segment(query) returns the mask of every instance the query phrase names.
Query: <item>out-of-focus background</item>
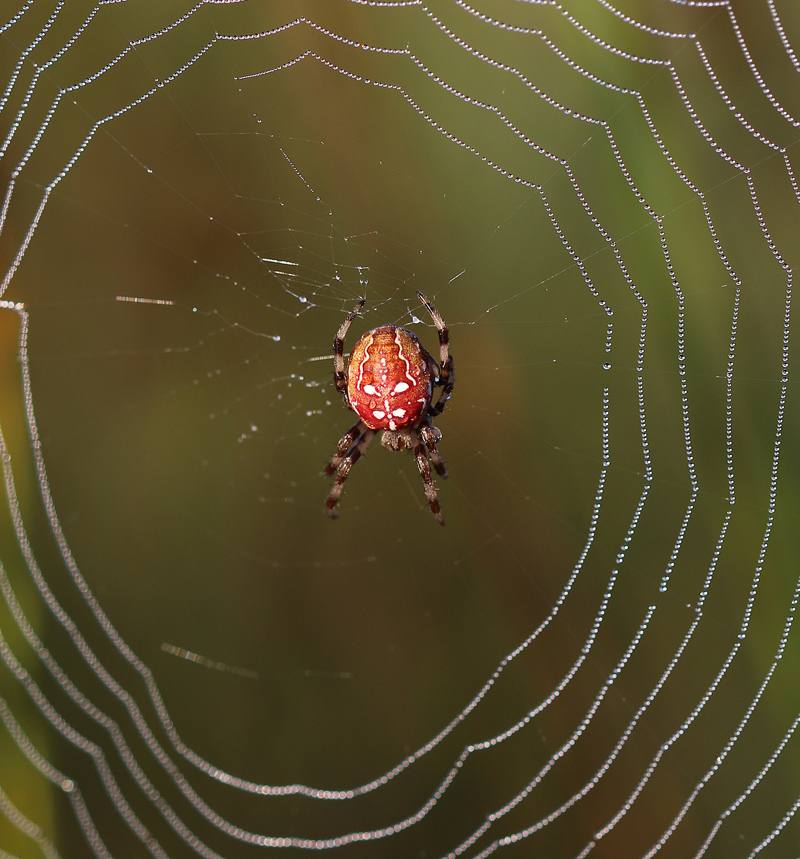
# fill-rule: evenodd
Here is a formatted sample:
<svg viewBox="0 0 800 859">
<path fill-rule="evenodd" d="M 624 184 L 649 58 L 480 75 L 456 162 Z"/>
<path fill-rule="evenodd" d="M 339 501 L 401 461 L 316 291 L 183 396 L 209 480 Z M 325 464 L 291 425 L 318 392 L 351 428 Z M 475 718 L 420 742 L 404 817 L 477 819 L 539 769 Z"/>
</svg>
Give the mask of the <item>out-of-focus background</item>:
<svg viewBox="0 0 800 859">
<path fill-rule="evenodd" d="M 800 12 L 791 0 L 692 3 L 643 0 L 360 2 L 5 1 L 0 18 L 0 290 L 0 422 L 5 489 L 0 506 L 0 857 L 252 857 L 330 849 L 342 857 L 682 857 L 796 857 L 800 840 L 799 634 L 792 625 L 798 585 L 798 307 L 792 284 L 799 224 Z M 438 423 L 449 480 L 436 480 L 447 527 L 432 519 L 413 457 L 372 446 L 348 477 L 335 523 L 325 516 L 325 464 L 354 418 L 332 386 L 332 335 L 361 296 L 367 302 L 348 339 L 387 322 L 410 328 L 438 356 L 436 332 L 415 291 L 428 294 L 449 325 L 456 389 Z"/>
</svg>

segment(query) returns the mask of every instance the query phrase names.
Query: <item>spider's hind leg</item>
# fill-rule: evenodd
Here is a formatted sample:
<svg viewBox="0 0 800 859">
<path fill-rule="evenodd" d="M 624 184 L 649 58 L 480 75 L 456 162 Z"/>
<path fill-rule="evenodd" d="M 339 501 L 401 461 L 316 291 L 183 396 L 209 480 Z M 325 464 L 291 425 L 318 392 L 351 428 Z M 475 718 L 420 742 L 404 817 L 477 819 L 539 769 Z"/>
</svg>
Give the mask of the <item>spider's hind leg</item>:
<svg viewBox="0 0 800 859">
<path fill-rule="evenodd" d="M 347 400 L 347 384 L 344 363 L 343 342 L 346 335 L 351 324 L 357 315 L 359 315 L 366 299 L 361 299 L 342 324 L 335 337 L 333 342 L 334 356 L 334 381 L 338 392 L 345 395 Z"/>
<path fill-rule="evenodd" d="M 438 312 L 422 292 L 417 291 L 417 295 L 429 312 L 438 331 L 440 347 L 439 371 L 437 374 L 436 385 L 442 388 L 435 406 L 431 406 L 431 414 L 436 417 L 442 412 L 453 390 L 454 382 L 454 367 L 452 357 L 449 353 L 449 332 L 446 324 Z"/>
<path fill-rule="evenodd" d="M 337 518 L 335 508 L 342 491 L 343 484 L 347 477 L 350 469 L 363 454 L 375 434 L 374 430 L 366 429 L 359 437 L 355 445 L 343 459 L 338 467 L 335 482 L 329 494 L 326 504 L 328 515 L 332 518 Z"/>
</svg>

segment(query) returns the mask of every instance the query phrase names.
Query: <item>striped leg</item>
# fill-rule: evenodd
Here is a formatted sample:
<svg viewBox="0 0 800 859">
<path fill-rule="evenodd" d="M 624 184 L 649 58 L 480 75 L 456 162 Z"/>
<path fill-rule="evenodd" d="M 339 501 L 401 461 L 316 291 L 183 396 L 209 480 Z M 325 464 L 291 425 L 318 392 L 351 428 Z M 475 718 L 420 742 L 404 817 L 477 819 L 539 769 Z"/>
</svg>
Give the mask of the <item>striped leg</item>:
<svg viewBox="0 0 800 859">
<path fill-rule="evenodd" d="M 441 414 L 452 393 L 454 385 L 454 369 L 452 356 L 450 356 L 445 364 L 442 365 L 441 372 L 438 382 L 442 387 L 437 403 L 431 407 L 430 414 L 435 417 Z"/>
<path fill-rule="evenodd" d="M 426 453 L 426 447 L 424 442 L 419 438 L 414 448 L 414 452 L 418 467 L 424 483 L 425 493 L 434 516 L 441 525 L 445 524 L 441 512 L 437 494 L 432 479 L 429 465 Z"/>
<path fill-rule="evenodd" d="M 334 357 L 334 380 L 338 392 L 346 395 L 346 387 L 347 387 L 344 364 L 343 347 L 343 341 L 351 324 L 355 318 L 360 312 L 365 302 L 363 298 L 350 313 L 339 329 L 333 341 Z"/>
<path fill-rule="evenodd" d="M 419 428 L 419 433 L 426 447 L 428 455 L 437 473 L 444 478 L 449 477 L 436 444 L 441 439 L 442 435 L 440 430 L 430 424 L 424 424 Z"/>
<path fill-rule="evenodd" d="M 440 394 L 436 405 L 431 408 L 431 415 L 436 416 L 441 414 L 452 392 L 454 383 L 454 371 L 453 360 L 449 353 L 449 335 L 447 327 L 443 319 L 425 296 L 418 290 L 417 295 L 430 314 L 438 330 L 440 346 L 440 372 L 436 383 L 443 388 Z"/>
<path fill-rule="evenodd" d="M 343 485 L 351 468 L 363 454 L 375 434 L 374 430 L 366 429 L 359 437 L 354 447 L 344 458 L 338 468 L 334 485 L 331 490 L 326 503 L 328 515 L 332 518 L 337 518 L 335 507 L 341 494 Z"/>
<path fill-rule="evenodd" d="M 360 419 L 348 430 L 338 443 L 336 452 L 325 468 L 325 474 L 330 475 L 334 473 L 352 444 L 355 440 L 366 427 Z"/>
</svg>

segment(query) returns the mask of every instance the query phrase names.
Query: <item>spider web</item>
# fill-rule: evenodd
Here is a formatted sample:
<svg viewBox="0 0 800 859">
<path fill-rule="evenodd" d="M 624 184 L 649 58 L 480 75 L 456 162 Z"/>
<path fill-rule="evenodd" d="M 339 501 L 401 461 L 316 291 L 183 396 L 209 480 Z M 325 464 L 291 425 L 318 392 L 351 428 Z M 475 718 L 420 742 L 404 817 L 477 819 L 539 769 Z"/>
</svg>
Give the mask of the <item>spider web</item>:
<svg viewBox="0 0 800 859">
<path fill-rule="evenodd" d="M 343 856 L 792 857 L 800 840 L 800 650 L 793 622 L 798 596 L 800 490 L 792 303 L 800 192 L 795 172 L 800 121 L 800 16 L 793 3 L 504 0 L 144 3 L 28 0 L 0 21 L 1 259 L 0 445 L 6 501 L 0 516 L 0 857 L 240 857 L 330 849 Z M 436 334 L 414 292 L 428 294 L 449 326 L 456 391 L 437 422 L 450 479 L 436 481 L 447 528 L 432 520 L 412 457 L 374 448 L 349 474 L 335 524 L 325 517 L 323 467 L 352 418 L 333 387 L 331 339 L 348 311 L 367 298 L 348 340 L 386 321 L 413 329 L 435 355 Z"/>
</svg>

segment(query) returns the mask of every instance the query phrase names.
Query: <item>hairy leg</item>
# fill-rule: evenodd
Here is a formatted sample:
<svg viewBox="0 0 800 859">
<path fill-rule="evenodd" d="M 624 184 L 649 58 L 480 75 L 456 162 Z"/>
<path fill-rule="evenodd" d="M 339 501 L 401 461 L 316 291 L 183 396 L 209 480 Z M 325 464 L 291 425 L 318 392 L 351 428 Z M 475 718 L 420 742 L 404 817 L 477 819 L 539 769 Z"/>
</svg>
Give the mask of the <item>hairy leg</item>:
<svg viewBox="0 0 800 859">
<path fill-rule="evenodd" d="M 343 485 L 351 468 L 363 454 L 375 434 L 374 430 L 366 429 L 359 437 L 357 442 L 353 448 L 341 462 L 338 468 L 334 485 L 331 490 L 326 503 L 328 515 L 332 518 L 337 518 L 335 507 L 341 494 Z"/>
<path fill-rule="evenodd" d="M 438 330 L 440 346 L 440 372 L 436 383 L 442 387 L 436 406 L 431 406 L 431 415 L 436 416 L 441 414 L 452 392 L 454 384 L 454 369 L 453 360 L 449 353 L 449 333 L 447 327 L 442 318 L 426 297 L 418 290 L 417 295 L 430 314 Z"/>
<path fill-rule="evenodd" d="M 360 419 L 344 434 L 338 443 L 336 452 L 325 468 L 326 475 L 331 475 L 339 466 L 342 460 L 352 444 L 355 440 L 366 427 Z"/>
<path fill-rule="evenodd" d="M 347 385 L 344 368 L 343 345 L 344 339 L 351 324 L 355 318 L 360 312 L 366 300 L 362 299 L 350 313 L 339 329 L 333 341 L 334 357 L 334 379 L 337 390 L 340 394 L 345 394 Z"/>
<path fill-rule="evenodd" d="M 420 438 L 415 446 L 414 452 L 418 467 L 423 480 L 425 493 L 432 511 L 437 520 L 441 525 L 445 524 L 441 511 L 436 490 L 432 480 L 430 469 L 426 453 L 425 443 Z"/>
<path fill-rule="evenodd" d="M 436 444 L 441 439 L 442 435 L 440 430 L 428 423 L 421 425 L 419 432 L 420 436 L 425 444 L 428 455 L 437 473 L 444 478 L 449 477 Z"/>
</svg>

